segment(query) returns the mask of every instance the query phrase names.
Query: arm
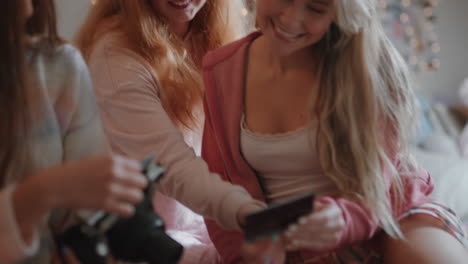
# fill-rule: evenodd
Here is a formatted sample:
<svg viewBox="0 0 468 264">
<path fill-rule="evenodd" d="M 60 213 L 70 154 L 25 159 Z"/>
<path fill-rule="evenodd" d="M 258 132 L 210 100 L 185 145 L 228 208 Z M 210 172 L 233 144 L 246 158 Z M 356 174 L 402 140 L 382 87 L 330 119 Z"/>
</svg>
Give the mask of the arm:
<svg viewBox="0 0 468 264">
<path fill-rule="evenodd" d="M 394 216 L 398 217 L 408 210 L 429 200 L 428 196 L 432 192 L 434 187 L 430 176 L 424 169 L 417 167 L 412 169 L 412 171 L 403 171 L 398 156 L 398 149 L 393 145 L 391 140 L 398 138 L 396 132 L 391 123 L 382 122 L 383 136 L 384 141 L 382 147 L 386 149 L 388 155 L 393 162 L 393 166 L 399 174 L 403 187 L 403 195 L 401 204 L 391 204 L 391 209 Z M 345 224 L 345 229 L 338 241 L 336 246 L 339 247 L 368 239 L 372 237 L 378 229 L 380 224 L 367 207 L 359 202 L 338 198 L 324 197 L 322 202 L 328 202 L 335 203 L 342 211 Z M 391 169 L 386 166 L 382 168 L 382 176 L 387 187 L 387 194 L 391 202 L 398 195 L 392 187 L 393 181 Z"/>
<path fill-rule="evenodd" d="M 141 168 L 139 163 L 121 158 L 103 157 L 65 163 L 61 166 L 45 169 L 28 177 L 16 186 L 10 186 L 0 191 L 0 262 L 14 262 L 34 254 L 38 248 L 38 239 L 36 231 L 37 226 L 50 211 L 59 208 L 103 210 L 125 217 L 133 214 L 133 204 L 139 203 L 143 197 L 142 189 L 146 187 L 146 180 L 139 172 Z"/>
<path fill-rule="evenodd" d="M 69 77 L 66 82 L 66 87 L 63 87 L 61 94 L 56 103 L 56 111 L 59 115 L 63 132 L 64 161 L 81 160 L 79 159 L 105 155 L 111 152 L 106 140 L 99 116 L 91 80 L 87 67 L 80 53 L 71 46 L 68 45 L 64 47 L 64 60 L 67 60 L 66 65 L 68 66 L 64 75 Z"/>
<path fill-rule="evenodd" d="M 62 86 L 59 87 L 59 95 L 55 103 L 55 110 L 62 132 L 63 162 L 78 161 L 84 159 L 103 157 L 111 153 L 105 138 L 98 113 L 96 102 L 88 69 L 79 51 L 70 45 L 65 45 L 57 51 L 56 61 L 57 69 L 53 74 L 63 79 Z M 49 219 L 55 233 L 60 233 L 67 227 L 74 222 L 73 218 L 76 212 L 66 209 L 61 208 L 58 210 L 54 210 Z M 71 175 L 61 175 L 66 178 Z M 61 188 L 66 190 L 66 185 Z"/>
<path fill-rule="evenodd" d="M 339 197 L 321 197 L 315 201 L 315 209 L 311 214 L 303 217 L 296 223 L 289 227 L 286 236 L 288 239 L 287 250 L 307 249 L 319 252 L 341 248 L 351 245 L 357 242 L 369 240 L 381 226 L 379 219 L 367 208 L 365 203 L 357 199 L 350 200 Z M 391 206 L 392 213 L 397 218 L 409 209 L 416 206 L 420 205 L 428 200 L 428 196 L 432 190 L 432 185 L 426 172 L 422 170 L 415 170 L 405 173 L 398 169 L 402 180 L 404 196 L 401 203 L 394 200 L 394 188 L 391 188 L 391 176 L 386 169 L 381 177 L 385 177 L 385 180 L 390 201 L 394 202 Z"/>
<path fill-rule="evenodd" d="M 79 53 L 69 45 L 65 45 L 57 50 L 54 62 L 58 67 L 50 66 L 51 74 L 62 77 L 66 76 L 67 80 L 61 88 L 60 93 L 55 105 L 57 116 L 64 134 L 63 139 L 64 161 L 80 159 L 86 156 L 106 153 L 107 149 L 97 114 L 97 109 L 92 91 L 91 83 L 86 66 Z M 1 235 L 0 242 L 0 263 L 13 262 L 32 255 L 37 251 L 39 242 L 36 227 L 46 214 L 58 207 L 66 207 L 70 206 L 66 201 L 66 197 L 57 197 L 63 187 L 57 185 L 56 170 L 45 170 L 29 177 L 16 185 L 7 187 L 0 193 L 0 231 Z"/>
<path fill-rule="evenodd" d="M 40 220 L 48 210 L 48 206 L 42 197 L 40 190 L 35 189 L 25 181 L 23 184 L 16 186 L 8 186 L 0 191 L 0 263 L 13 263 L 23 258 L 33 255 L 38 250 L 39 246 L 38 237 L 36 231 L 36 227 Z"/>
<path fill-rule="evenodd" d="M 207 217 L 215 219 L 223 226 L 229 228 L 237 228 L 236 212 L 239 207 L 252 199 L 244 189 L 224 181 L 216 174 L 211 173 L 203 160 L 195 155 L 194 151 L 185 144 L 182 134 L 170 119 L 161 102 L 157 80 L 154 79 L 149 66 L 137 55 L 127 49 L 114 47 L 108 47 L 94 52 L 90 65 L 91 72 L 95 72 L 93 80 L 98 98 L 98 103 L 107 134 L 114 151 L 132 157 L 141 158 L 148 153 L 156 152 L 158 161 L 166 168 L 166 174 L 159 187 L 160 191 L 180 201 L 194 211 Z"/>
<path fill-rule="evenodd" d="M 326 203 L 335 203 L 342 211 L 345 224 L 345 228 L 340 238 L 337 243 L 336 247 L 340 247 L 351 244 L 356 242 L 370 239 L 379 228 L 379 223 L 372 215 L 369 209 L 359 202 L 341 198 L 325 197 L 321 197 L 317 202 Z M 403 181 L 405 195 L 402 208 L 398 208 L 393 204 L 393 210 L 395 215 L 400 215 L 407 210 L 428 200 L 428 195 L 433 191 L 433 185 L 430 177 L 425 170 L 420 169 L 412 172 L 404 173 L 400 175 Z M 384 171 L 383 175 L 390 189 L 391 185 L 391 179 L 388 171 Z M 390 197 L 393 197 L 394 193 L 390 192 Z"/>
<path fill-rule="evenodd" d="M 87 69 L 78 52 L 70 46 L 65 46 L 63 56 L 57 56 L 62 70 L 59 74 L 68 78 L 55 105 L 58 119 L 63 133 L 64 164 L 54 167 L 45 169 L 27 177 L 15 186 L 9 186 L 0 191 L 0 262 L 15 262 L 32 255 L 38 250 L 38 237 L 36 233 L 36 227 L 49 212 L 58 208 L 103 210 L 123 216 L 129 216 L 134 212 L 131 205 L 140 202 L 142 198 L 141 190 L 146 186 L 146 180 L 139 172 L 141 168 L 138 162 L 119 157 L 102 156 L 108 152 L 107 147 L 100 124 Z M 61 228 L 64 220 L 61 215 L 55 214 L 52 221 L 55 228 Z M 91 156 L 101 156 L 85 159 Z M 121 191 L 115 192 L 116 188 Z"/>
</svg>

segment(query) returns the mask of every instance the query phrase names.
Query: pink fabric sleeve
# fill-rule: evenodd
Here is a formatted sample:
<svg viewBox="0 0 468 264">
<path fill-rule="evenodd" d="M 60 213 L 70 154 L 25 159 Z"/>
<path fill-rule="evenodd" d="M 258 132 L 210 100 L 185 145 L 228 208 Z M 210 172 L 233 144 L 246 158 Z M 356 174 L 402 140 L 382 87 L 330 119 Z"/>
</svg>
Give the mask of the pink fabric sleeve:
<svg viewBox="0 0 468 264">
<path fill-rule="evenodd" d="M 240 186 L 236 186 L 224 181 L 216 174 L 210 173 L 206 164 L 184 141 L 182 133 L 173 123 L 164 109 L 161 101 L 157 82 L 153 79 L 148 66 L 138 55 L 127 49 L 113 46 L 99 45 L 93 53 L 89 65 L 91 70 L 101 116 L 110 143 L 114 152 L 140 159 L 152 152 L 157 153 L 157 159 L 166 170 L 166 174 L 159 187 L 159 191 L 178 200 L 196 212 L 207 217 L 214 219 L 227 229 L 237 229 L 236 212 L 241 205 L 253 200 L 246 190 Z M 168 215 L 175 215 L 170 210 L 176 207 L 164 205 L 169 209 Z M 168 222 L 177 221 L 177 216 L 172 219 L 167 219 Z M 160 212 L 163 216 L 166 212 Z"/>
<path fill-rule="evenodd" d="M 37 231 L 35 234 L 31 244 L 27 245 L 23 239 L 15 218 L 15 214 L 13 210 L 11 195 L 14 190 L 14 186 L 9 186 L 0 191 L 0 263 L 14 263 L 24 258 L 31 256 L 36 253 L 39 248 L 39 241 Z"/>
<path fill-rule="evenodd" d="M 360 203 L 341 198 L 337 198 L 326 196 L 318 199 L 317 203 L 335 203 L 342 210 L 345 223 L 345 229 L 341 237 L 336 246 L 337 248 L 352 244 L 356 242 L 370 239 L 379 228 L 379 224 L 376 218 L 372 216 L 370 210 Z M 398 208 L 394 205 L 392 209 L 395 215 L 400 215 L 405 211 L 413 207 L 421 204 L 429 200 L 428 196 L 433 190 L 433 185 L 430 175 L 424 170 L 420 169 L 413 172 L 403 173 L 401 175 L 403 181 L 405 197 L 401 208 Z M 384 171 L 383 175 L 390 189 L 391 183 L 390 177 L 388 172 Z M 390 197 L 394 194 L 390 192 Z"/>
</svg>

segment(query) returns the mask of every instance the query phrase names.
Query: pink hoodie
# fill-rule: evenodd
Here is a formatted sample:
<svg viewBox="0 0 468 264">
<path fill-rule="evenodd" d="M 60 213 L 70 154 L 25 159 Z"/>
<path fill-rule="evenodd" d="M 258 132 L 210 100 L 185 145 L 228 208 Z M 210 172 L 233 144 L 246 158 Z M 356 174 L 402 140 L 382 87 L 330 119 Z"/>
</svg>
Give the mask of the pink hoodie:
<svg viewBox="0 0 468 264">
<path fill-rule="evenodd" d="M 204 59 L 203 67 L 206 90 L 204 105 L 206 116 L 202 147 L 202 156 L 206 161 L 211 171 L 220 174 L 222 178 L 235 184 L 243 186 L 254 198 L 264 201 L 265 197 L 255 173 L 244 159 L 240 150 L 240 124 L 243 106 L 246 63 L 246 52 L 250 43 L 261 34 L 256 32 L 242 39 L 207 54 Z M 319 201 L 336 203 L 342 210 L 346 225 L 345 231 L 334 249 L 343 247 L 356 242 L 370 239 L 379 228 L 378 223 L 371 215 L 368 209 L 356 202 L 337 197 L 318 197 Z M 218 226 L 215 222 L 207 219 L 206 221 L 209 233 L 224 263 L 233 264 L 243 262 L 240 256 L 240 248 L 243 241 L 243 233 L 227 231 Z M 406 200 L 402 211 L 429 201 L 428 195 L 433 191 L 433 185 L 430 177 L 424 170 L 408 174 L 402 175 L 405 183 Z M 303 257 L 314 255 L 314 253 L 303 251 Z"/>
</svg>

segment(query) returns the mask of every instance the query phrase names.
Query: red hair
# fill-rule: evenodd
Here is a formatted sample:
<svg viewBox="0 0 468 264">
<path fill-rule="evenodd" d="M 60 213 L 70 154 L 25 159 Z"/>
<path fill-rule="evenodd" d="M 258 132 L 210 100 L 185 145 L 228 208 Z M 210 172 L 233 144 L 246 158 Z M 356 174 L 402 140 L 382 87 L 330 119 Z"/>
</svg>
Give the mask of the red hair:
<svg viewBox="0 0 468 264">
<path fill-rule="evenodd" d="M 118 28 L 122 30 L 128 39 L 129 48 L 146 60 L 152 67 L 156 79 L 160 85 L 162 100 L 165 109 L 176 124 L 191 128 L 196 122 L 193 112 L 194 107 L 200 104 L 203 94 L 203 84 L 200 69 L 201 61 L 206 52 L 221 46 L 240 37 L 243 32 L 242 21 L 240 17 L 240 1 L 210 0 L 202 8 L 191 23 L 191 54 L 187 54 L 183 41 L 168 30 L 167 24 L 162 16 L 157 15 L 148 1 L 108 0 L 99 0 L 93 8 L 77 36 L 76 43 L 78 47 L 82 52 L 86 60 L 88 60 L 94 44 L 98 38 L 106 33 L 101 30 L 103 24 L 108 21 L 115 21 Z"/>
</svg>

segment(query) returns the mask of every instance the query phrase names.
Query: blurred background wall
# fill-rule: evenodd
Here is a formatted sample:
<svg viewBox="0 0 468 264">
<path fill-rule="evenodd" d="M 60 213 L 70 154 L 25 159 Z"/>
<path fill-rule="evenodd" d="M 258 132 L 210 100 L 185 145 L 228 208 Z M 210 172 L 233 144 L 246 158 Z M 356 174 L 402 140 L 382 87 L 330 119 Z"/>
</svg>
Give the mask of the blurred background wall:
<svg viewBox="0 0 468 264">
<path fill-rule="evenodd" d="M 437 19 L 435 23 L 435 30 L 439 37 L 441 49 L 439 54 L 440 68 L 436 71 L 422 72 L 415 74 L 415 79 L 418 91 L 432 98 L 443 101 L 450 104 L 457 103 L 458 97 L 457 92 L 463 80 L 468 77 L 468 0 L 440 0 L 439 5 L 434 9 Z M 63 37 L 71 41 L 77 29 L 86 16 L 91 5 L 89 0 L 56 0 L 59 19 L 59 30 Z"/>
</svg>

